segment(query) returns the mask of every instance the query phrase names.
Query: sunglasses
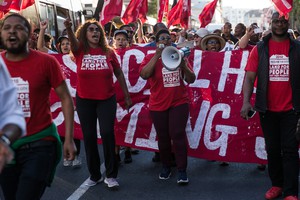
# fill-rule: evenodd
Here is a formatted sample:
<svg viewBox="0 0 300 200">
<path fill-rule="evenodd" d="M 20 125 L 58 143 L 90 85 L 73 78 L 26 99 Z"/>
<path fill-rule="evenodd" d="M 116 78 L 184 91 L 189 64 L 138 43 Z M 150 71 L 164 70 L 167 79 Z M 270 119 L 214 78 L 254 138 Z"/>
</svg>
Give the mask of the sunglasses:
<svg viewBox="0 0 300 200">
<path fill-rule="evenodd" d="M 213 41 L 209 41 L 206 43 L 212 45 L 215 44 L 213 45 L 220 44 L 220 42 L 218 41 L 211 40 Z"/>
<path fill-rule="evenodd" d="M 159 36 L 159 41 L 163 41 L 164 40 L 169 41 L 171 39 L 168 35 L 168 37 L 162 37 L 164 36 L 160 37 Z"/>
<path fill-rule="evenodd" d="M 272 22 L 274 24 L 279 25 L 280 22 L 282 25 L 285 25 L 289 22 L 286 20 L 273 19 Z"/>
<path fill-rule="evenodd" d="M 96 28 L 92 27 L 88 27 L 87 31 L 88 30 L 90 32 L 100 32 L 99 28 L 97 26 Z"/>
</svg>

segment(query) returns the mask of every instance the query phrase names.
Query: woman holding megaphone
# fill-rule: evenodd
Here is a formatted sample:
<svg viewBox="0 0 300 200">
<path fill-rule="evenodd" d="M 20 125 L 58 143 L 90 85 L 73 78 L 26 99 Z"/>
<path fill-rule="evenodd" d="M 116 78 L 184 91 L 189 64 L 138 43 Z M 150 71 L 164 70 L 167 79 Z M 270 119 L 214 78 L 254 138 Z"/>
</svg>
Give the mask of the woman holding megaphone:
<svg viewBox="0 0 300 200">
<path fill-rule="evenodd" d="M 178 176 L 177 183 L 181 185 L 189 182 L 186 171 L 187 165 L 187 142 L 185 129 L 189 114 L 189 96 L 184 81 L 187 83 L 192 83 L 195 81 L 196 77 L 186 57 L 182 57 L 179 67 L 173 70 L 165 69 L 161 56 L 164 48 L 171 45 L 171 40 L 169 30 L 163 29 L 156 34 L 156 42 L 157 48 L 155 53 L 146 56 L 140 66 L 140 76 L 144 79 L 149 79 L 150 87 L 150 91 L 149 108 L 151 117 L 158 136 L 158 144 L 162 165 L 162 170 L 158 178 L 164 180 L 171 176 L 172 156 L 172 144 L 178 171 Z"/>
</svg>

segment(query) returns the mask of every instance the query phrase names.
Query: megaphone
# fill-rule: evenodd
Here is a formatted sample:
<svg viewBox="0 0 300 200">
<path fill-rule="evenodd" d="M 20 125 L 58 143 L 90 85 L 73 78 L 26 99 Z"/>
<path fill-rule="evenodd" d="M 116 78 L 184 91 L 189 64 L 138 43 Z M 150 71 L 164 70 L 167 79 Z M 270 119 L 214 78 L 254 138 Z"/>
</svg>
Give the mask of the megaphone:
<svg viewBox="0 0 300 200">
<path fill-rule="evenodd" d="M 161 56 L 163 64 L 166 69 L 170 71 L 174 71 L 178 68 L 180 64 L 182 59 L 190 54 L 190 48 L 188 47 L 184 47 L 180 49 L 176 49 L 178 48 L 171 46 L 169 46 L 165 48 L 164 49 Z"/>
</svg>

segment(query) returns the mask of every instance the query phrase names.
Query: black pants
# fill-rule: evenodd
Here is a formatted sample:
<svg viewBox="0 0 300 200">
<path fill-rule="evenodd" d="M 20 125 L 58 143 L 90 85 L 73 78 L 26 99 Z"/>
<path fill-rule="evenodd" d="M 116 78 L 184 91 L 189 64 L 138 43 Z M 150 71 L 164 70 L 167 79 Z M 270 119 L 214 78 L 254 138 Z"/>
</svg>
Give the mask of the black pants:
<svg viewBox="0 0 300 200">
<path fill-rule="evenodd" d="M 97 100 L 83 99 L 77 96 L 76 95 L 76 99 L 77 111 L 82 129 L 85 147 L 88 169 L 90 173 L 91 179 L 95 181 L 101 178 L 100 165 L 100 158 L 98 150 L 97 137 L 97 120 L 99 121 L 100 133 L 102 141 L 105 162 L 106 172 L 106 177 L 111 178 L 116 178 L 118 174 L 118 162 L 116 161 L 115 150 L 115 146 L 114 123 L 116 115 L 116 99 L 115 95 L 110 98 L 105 100 Z"/>
<path fill-rule="evenodd" d="M 272 186 L 283 187 L 284 196 L 290 196 L 288 195 L 298 196 L 298 186 L 299 164 L 299 155 L 298 153 L 299 143 L 296 139 L 295 135 L 297 122 L 300 116 L 293 111 L 288 111 L 286 112 L 272 112 L 260 113 L 260 119 L 263 132 L 266 144 L 267 155 L 268 161 L 268 170 L 269 174 L 272 184 Z"/>
<path fill-rule="evenodd" d="M 165 111 L 150 111 L 151 117 L 158 136 L 158 145 L 162 164 L 166 167 L 171 167 L 172 163 L 172 145 L 174 148 L 174 152 L 177 166 L 178 170 L 186 170 L 187 166 L 187 143 L 186 134 L 185 130 L 189 114 L 189 104 L 183 104 L 178 106 L 170 108 Z"/>
<path fill-rule="evenodd" d="M 56 142 L 51 142 L 53 143 L 47 146 L 35 147 L 29 147 L 24 149 L 16 150 L 15 155 L 16 164 L 5 167 L 0 177 L 0 181 L 3 191 L 6 200 L 39 200 L 42 196 L 46 188 L 46 187 L 50 185 L 49 179 L 56 166 L 55 162 L 57 157 L 57 147 Z"/>
</svg>

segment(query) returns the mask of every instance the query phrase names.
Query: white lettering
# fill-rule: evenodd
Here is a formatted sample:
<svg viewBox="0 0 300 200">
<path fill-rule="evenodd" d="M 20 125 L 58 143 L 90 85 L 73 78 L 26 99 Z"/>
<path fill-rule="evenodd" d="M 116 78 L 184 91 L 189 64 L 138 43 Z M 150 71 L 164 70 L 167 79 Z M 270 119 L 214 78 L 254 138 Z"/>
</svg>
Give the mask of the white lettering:
<svg viewBox="0 0 300 200">
<path fill-rule="evenodd" d="M 211 108 L 210 113 L 209 113 L 205 128 L 204 141 L 205 146 L 210 150 L 215 150 L 219 148 L 220 148 L 219 155 L 221 156 L 225 156 L 228 144 L 228 135 L 231 134 L 237 134 L 237 127 L 233 126 L 221 125 L 216 125 L 216 131 L 221 132 L 221 134 L 219 138 L 214 141 L 211 141 L 212 135 L 212 127 L 214 116 L 215 116 L 217 112 L 221 111 L 222 113 L 222 118 L 227 120 L 230 116 L 230 106 L 226 104 L 217 104 L 212 107 Z"/>
</svg>

